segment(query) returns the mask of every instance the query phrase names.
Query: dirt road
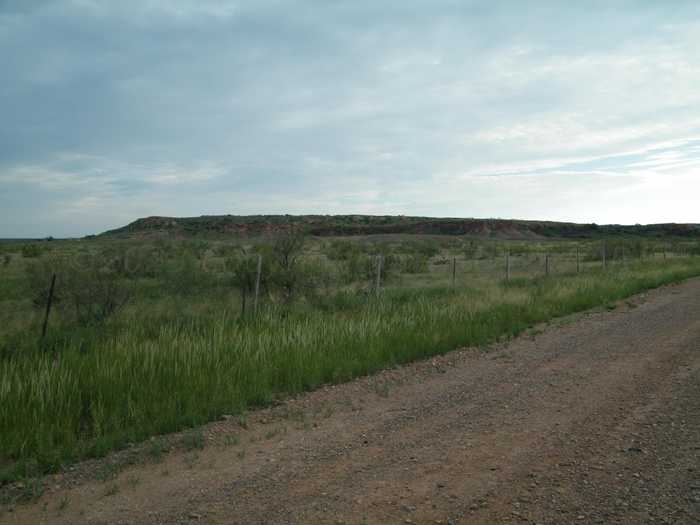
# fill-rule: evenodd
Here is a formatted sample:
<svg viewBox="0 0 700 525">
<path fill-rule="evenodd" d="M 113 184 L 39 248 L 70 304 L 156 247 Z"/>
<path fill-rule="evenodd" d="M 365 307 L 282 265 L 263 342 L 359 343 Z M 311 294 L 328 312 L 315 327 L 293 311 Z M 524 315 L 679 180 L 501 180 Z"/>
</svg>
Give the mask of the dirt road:
<svg viewBox="0 0 700 525">
<path fill-rule="evenodd" d="M 94 474 L 121 456 L 106 461 L 87 463 L 51 480 L 49 490 L 36 503 L 3 509 L 1 523 L 242 523 L 348 523 L 700 523 L 700 280 L 638 296 L 610 311 L 605 309 L 557 321 L 510 342 L 483 349 L 469 349 L 306 395 L 274 408 L 251 414 L 245 422 L 232 418 L 205 427 L 206 447 L 170 452 L 162 461 L 131 465 L 111 480 L 99 481 Z"/>
</svg>

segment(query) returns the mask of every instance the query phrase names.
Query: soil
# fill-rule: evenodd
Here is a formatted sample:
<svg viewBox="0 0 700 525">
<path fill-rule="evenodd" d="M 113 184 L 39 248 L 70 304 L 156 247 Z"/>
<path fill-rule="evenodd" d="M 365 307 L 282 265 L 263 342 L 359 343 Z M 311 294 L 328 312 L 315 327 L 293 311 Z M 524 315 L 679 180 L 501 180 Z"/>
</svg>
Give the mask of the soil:
<svg viewBox="0 0 700 525">
<path fill-rule="evenodd" d="M 86 462 L 45 480 L 46 492 L 33 503 L 6 505 L 0 509 L 0 523 L 178 524 L 285 523 L 331 524 L 426 523 L 444 524 L 499 523 L 700 523 L 700 279 L 646 293 L 619 304 L 614 310 L 602 309 L 553 321 L 512 341 L 478 349 L 462 349 L 434 359 L 386 371 L 342 385 L 325 388 L 247 415 L 245 420 L 229 416 L 200 430 L 205 442 L 177 447 L 159 459 L 142 454 L 148 443 L 97 461 Z M 116 465 L 112 479 L 97 474 L 110 465 Z"/>
</svg>

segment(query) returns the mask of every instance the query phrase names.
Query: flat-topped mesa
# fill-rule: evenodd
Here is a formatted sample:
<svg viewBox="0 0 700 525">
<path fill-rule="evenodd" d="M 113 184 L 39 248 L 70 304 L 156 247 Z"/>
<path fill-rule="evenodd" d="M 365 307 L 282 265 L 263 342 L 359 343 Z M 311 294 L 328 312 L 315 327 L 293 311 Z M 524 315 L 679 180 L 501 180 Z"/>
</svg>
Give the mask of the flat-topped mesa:
<svg viewBox="0 0 700 525">
<path fill-rule="evenodd" d="M 506 219 L 442 218 L 399 216 L 349 215 L 212 215 L 208 216 L 178 218 L 174 217 L 154 216 L 139 219 L 123 227 L 101 234 L 109 237 L 156 236 L 164 235 L 181 237 L 204 236 L 232 236 L 249 237 L 263 235 L 273 235 L 297 226 L 314 236 L 341 236 L 387 234 L 459 235 L 507 239 L 534 240 L 552 238 L 594 238 L 608 236 L 631 235 L 642 237 L 671 237 L 700 238 L 700 225 L 694 224 L 618 225 L 604 225 Z"/>
</svg>

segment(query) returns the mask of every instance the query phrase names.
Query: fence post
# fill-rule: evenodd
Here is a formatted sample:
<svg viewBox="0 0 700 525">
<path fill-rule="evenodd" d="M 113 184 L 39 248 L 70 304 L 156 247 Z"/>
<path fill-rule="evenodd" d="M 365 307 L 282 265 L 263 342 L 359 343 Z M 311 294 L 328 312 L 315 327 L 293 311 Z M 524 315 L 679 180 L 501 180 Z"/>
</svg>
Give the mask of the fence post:
<svg viewBox="0 0 700 525">
<path fill-rule="evenodd" d="M 257 264 L 257 269 L 255 285 L 254 308 L 254 312 L 257 313 L 258 307 L 259 295 L 261 278 L 262 264 L 262 255 L 258 253 Z"/>
<path fill-rule="evenodd" d="M 580 273 L 580 250 L 579 246 L 576 246 L 576 270 L 577 274 Z"/>
<path fill-rule="evenodd" d="M 510 279 L 510 251 L 506 252 L 506 281 L 509 281 Z"/>
<path fill-rule="evenodd" d="M 51 310 L 54 292 L 56 278 L 56 274 L 54 272 L 52 275 L 49 291 L 46 308 L 44 321 L 43 323 L 41 339 L 43 340 L 45 338 L 47 330 L 49 316 Z"/>
<path fill-rule="evenodd" d="M 382 255 L 379 255 L 377 259 L 377 266 L 376 287 L 376 294 L 379 295 L 380 291 L 381 281 L 382 259 Z"/>
<path fill-rule="evenodd" d="M 545 275 L 548 276 L 549 276 L 550 272 L 550 258 L 549 254 L 546 254 L 545 257 Z"/>
<path fill-rule="evenodd" d="M 453 257 L 452 274 L 452 286 L 455 287 L 456 285 L 456 257 Z"/>
<path fill-rule="evenodd" d="M 607 241 L 603 241 L 602 253 L 602 257 L 603 269 L 607 269 Z"/>
</svg>

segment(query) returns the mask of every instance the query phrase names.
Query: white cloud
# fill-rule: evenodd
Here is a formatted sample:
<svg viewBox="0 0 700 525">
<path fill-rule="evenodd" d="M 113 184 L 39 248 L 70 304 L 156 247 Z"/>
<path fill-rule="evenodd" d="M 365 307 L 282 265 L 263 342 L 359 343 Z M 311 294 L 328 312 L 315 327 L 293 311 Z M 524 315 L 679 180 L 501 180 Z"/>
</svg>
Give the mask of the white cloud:
<svg viewBox="0 0 700 525">
<path fill-rule="evenodd" d="M 357 212 L 575 219 L 600 222 L 628 212 L 630 222 L 647 222 L 656 217 L 693 217 L 687 194 L 697 189 L 693 179 L 700 155 L 700 51 L 698 7 L 690 1 L 669 7 L 647 2 L 611 3 L 603 16 L 570 2 L 512 2 L 476 9 L 473 3 L 300 3 L 276 0 L 249 2 L 177 0 L 109 2 L 94 0 L 62 0 L 32 4 L 14 1 L 0 8 L 0 65 L 5 74 L 0 93 L 0 204 L 17 219 L 5 234 L 30 235 L 34 201 L 40 200 L 46 217 L 57 217 L 65 232 L 86 233 L 149 214 Z M 676 190 L 678 205 L 648 206 L 649 198 L 671 199 Z M 625 206 L 609 206 L 624 193 Z M 67 218 L 80 216 L 78 231 Z"/>
</svg>

